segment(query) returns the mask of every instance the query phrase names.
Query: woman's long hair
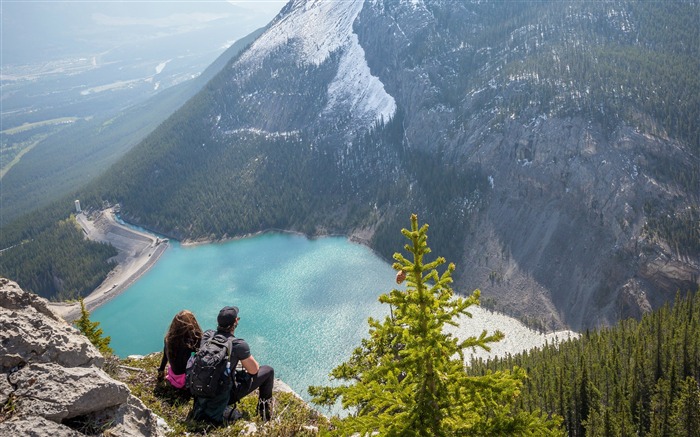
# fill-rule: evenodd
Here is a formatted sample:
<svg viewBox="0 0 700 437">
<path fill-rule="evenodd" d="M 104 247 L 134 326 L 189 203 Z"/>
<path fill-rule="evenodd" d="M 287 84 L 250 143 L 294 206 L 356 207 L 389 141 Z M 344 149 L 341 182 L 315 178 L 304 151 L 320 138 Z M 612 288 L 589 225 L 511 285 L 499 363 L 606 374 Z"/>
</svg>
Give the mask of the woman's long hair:
<svg viewBox="0 0 700 437">
<path fill-rule="evenodd" d="M 172 321 L 165 338 L 166 348 L 166 353 L 169 359 L 175 356 L 174 351 L 188 349 L 192 350 L 198 348 L 202 335 L 202 331 L 193 313 L 188 310 L 184 310 L 176 314 Z"/>
</svg>

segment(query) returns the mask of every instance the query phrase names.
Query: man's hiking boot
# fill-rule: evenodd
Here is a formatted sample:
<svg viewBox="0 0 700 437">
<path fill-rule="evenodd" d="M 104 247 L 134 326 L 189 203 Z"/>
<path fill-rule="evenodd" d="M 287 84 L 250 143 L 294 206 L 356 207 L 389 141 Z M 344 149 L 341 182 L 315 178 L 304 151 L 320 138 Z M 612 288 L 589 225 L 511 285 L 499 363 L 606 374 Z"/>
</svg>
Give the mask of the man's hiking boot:
<svg viewBox="0 0 700 437">
<path fill-rule="evenodd" d="M 243 417 L 242 413 L 234 406 L 230 405 L 225 408 L 223 415 L 223 424 L 226 426 L 238 420 Z"/>
<path fill-rule="evenodd" d="M 272 397 L 271 399 L 260 400 L 258 401 L 257 410 L 258 415 L 260 416 L 263 422 L 271 421 L 273 413 L 273 405 L 274 401 Z"/>
</svg>

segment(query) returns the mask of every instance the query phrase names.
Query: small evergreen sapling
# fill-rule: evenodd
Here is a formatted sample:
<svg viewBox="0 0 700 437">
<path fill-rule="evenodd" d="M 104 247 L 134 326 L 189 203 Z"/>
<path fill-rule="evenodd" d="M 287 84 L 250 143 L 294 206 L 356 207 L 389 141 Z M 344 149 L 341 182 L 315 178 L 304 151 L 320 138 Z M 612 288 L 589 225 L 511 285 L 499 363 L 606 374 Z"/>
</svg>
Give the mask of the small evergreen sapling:
<svg viewBox="0 0 700 437">
<path fill-rule="evenodd" d="M 89 313 L 85 306 L 82 298 L 79 300 L 81 308 L 81 316 L 75 323 L 75 325 L 103 355 L 113 354 L 113 351 L 109 345 L 112 338 L 108 336 L 103 336 L 103 332 L 101 328 L 98 328 L 100 322 L 92 322 L 89 318 Z"/>
<path fill-rule="evenodd" d="M 478 304 L 479 289 L 466 298 L 456 297 L 450 287 L 454 265 L 450 263 L 441 275 L 437 270 L 446 260 L 440 257 L 428 263 L 425 258 L 431 251 L 427 244 L 427 223 L 419 228 L 417 216 L 411 215 L 411 230 L 403 229 L 402 233 L 411 242 L 404 247 L 413 260 L 396 253 L 393 268 L 398 271 L 397 283 L 406 278 L 406 291 L 395 289 L 379 298 L 380 302 L 391 305 L 391 315 L 380 321 L 369 318 L 369 338 L 362 341 L 349 360 L 335 368 L 331 374 L 332 378 L 352 383 L 333 387 L 309 387 L 314 402 L 321 405 L 333 405 L 338 399 L 351 414 L 344 418 L 334 418 L 335 435 L 371 435 L 376 432 L 388 436 L 520 435 L 561 435 L 558 421 L 542 419 L 540 413 L 513 413 L 511 409 L 526 374 L 516 367 L 512 372 L 499 372 L 478 376 L 469 375 L 464 366 L 464 349 L 478 347 L 489 350 L 488 344 L 502 339 L 504 335 L 497 331 L 489 336 L 485 330 L 480 336 L 460 340 L 444 332 L 445 324 L 456 325 L 456 319 L 461 315 L 471 316 L 467 310 L 471 305 Z"/>
</svg>

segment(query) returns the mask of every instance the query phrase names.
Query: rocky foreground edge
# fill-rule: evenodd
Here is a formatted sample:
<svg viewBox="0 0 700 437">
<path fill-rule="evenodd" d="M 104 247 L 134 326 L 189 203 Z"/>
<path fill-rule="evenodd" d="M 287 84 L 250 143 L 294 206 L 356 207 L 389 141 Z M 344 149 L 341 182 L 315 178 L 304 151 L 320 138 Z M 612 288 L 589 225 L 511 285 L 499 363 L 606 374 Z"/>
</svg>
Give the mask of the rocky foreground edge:
<svg viewBox="0 0 700 437">
<path fill-rule="evenodd" d="M 166 434 L 165 422 L 152 413 L 139 399 L 132 395 L 126 385 L 110 377 L 102 368 L 105 360 L 98 350 L 78 331 L 50 309 L 46 300 L 23 290 L 15 283 L 5 278 L 0 279 L 0 406 L 9 417 L 0 424 L 0 435 L 67 436 L 85 435 L 70 427 L 69 423 L 84 422 L 111 423 L 110 429 L 104 430 L 105 435 L 136 436 L 161 436 Z"/>
</svg>

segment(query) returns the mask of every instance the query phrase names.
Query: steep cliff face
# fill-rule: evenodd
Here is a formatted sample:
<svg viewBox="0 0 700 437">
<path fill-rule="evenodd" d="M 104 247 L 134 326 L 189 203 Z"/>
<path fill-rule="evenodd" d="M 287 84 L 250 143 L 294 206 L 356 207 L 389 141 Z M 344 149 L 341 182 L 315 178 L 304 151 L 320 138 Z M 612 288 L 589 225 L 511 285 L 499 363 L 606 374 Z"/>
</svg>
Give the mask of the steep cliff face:
<svg viewBox="0 0 700 437">
<path fill-rule="evenodd" d="M 539 319 L 539 324 L 549 328 L 563 324 L 579 329 L 609 323 L 622 317 L 637 316 L 671 299 L 677 290 L 697 290 L 700 265 L 698 246 L 698 175 L 700 164 L 693 134 L 669 136 L 672 127 L 658 119 L 643 102 L 658 93 L 668 93 L 672 83 L 644 83 L 644 62 L 638 62 L 639 74 L 630 79 L 617 68 L 629 68 L 626 50 L 636 54 L 642 46 L 662 43 L 650 36 L 652 10 L 628 7 L 624 3 L 529 6 L 518 3 L 510 12 L 493 5 L 433 1 L 398 2 L 368 1 L 354 26 L 371 66 L 403 112 L 403 145 L 441 155 L 441 163 L 468 171 L 475 169 L 488 180 L 489 188 L 482 191 L 478 212 L 465 207 L 464 221 L 457 215 L 455 228 L 468 229 L 458 270 L 458 284 L 478 288 L 502 310 L 522 317 Z M 679 246 L 652 228 L 660 213 L 680 224 L 691 238 Z M 645 56 L 671 56 L 671 46 Z M 606 52 L 615 47 L 617 58 L 606 61 Z M 463 191 L 463 205 L 469 205 L 468 193 Z M 461 204 L 455 201 L 442 207 L 449 209 Z"/>
<path fill-rule="evenodd" d="M 621 128 L 608 139 L 599 130 L 580 119 L 548 119 L 531 128 L 513 124 L 503 136 L 482 142 L 480 161 L 493 182 L 488 206 L 478 214 L 479 226 L 465 248 L 464 282 L 483 284 L 488 295 L 502 297 L 509 313 L 537 314 L 539 306 L 547 309 L 567 325 L 582 328 L 604 324 L 623 317 L 637 317 L 671 299 L 677 290 L 693 290 L 697 287 L 698 255 L 685 256 L 659 238 L 653 237 L 645 227 L 649 219 L 645 207 L 651 199 L 659 199 L 668 209 L 681 211 L 694 203 L 687 198 L 675 199 L 676 187 L 658 179 L 648 172 L 648 163 L 661 148 L 679 148 L 677 143 L 644 135 L 629 128 Z"/>
<path fill-rule="evenodd" d="M 457 264 L 457 290 L 479 289 L 497 308 L 552 328 L 565 325 L 578 329 L 609 323 L 620 317 L 635 316 L 668 300 L 678 290 L 695 290 L 700 269 L 698 115 L 700 84 L 697 73 L 697 3 L 676 3 L 664 9 L 654 4 L 623 2 L 460 2 L 435 0 L 318 2 L 297 0 L 289 3 L 257 41 L 102 181 L 99 197 L 121 202 L 125 216 L 177 238 L 219 238 L 276 227 L 316 234 L 339 232 L 359 235 L 387 258 L 402 246 L 400 231 L 413 211 L 431 225 L 432 248 Z"/>
<path fill-rule="evenodd" d="M 0 277 L 0 435 L 71 436 L 86 435 L 80 431 L 100 429 L 104 434 L 125 436 L 164 435 L 164 429 L 158 427 L 156 418 L 139 399 L 131 395 L 127 385 L 113 379 L 101 369 L 105 359 L 85 337 L 50 310 L 45 299 L 23 291 L 13 282 Z"/>
<path fill-rule="evenodd" d="M 621 317 L 637 316 L 670 299 L 677 290 L 696 290 L 700 265 L 697 248 L 672 247 L 647 226 L 656 213 L 679 217 L 698 206 L 697 174 L 700 167 L 696 149 L 681 138 L 671 138 L 665 126 L 634 102 L 625 107 L 599 100 L 600 112 L 591 109 L 595 87 L 611 101 L 629 84 L 602 84 L 571 71 L 592 59 L 602 64 L 601 45 L 626 45 L 630 32 L 644 35 L 643 11 L 626 9 L 624 4 L 611 3 L 603 7 L 532 8 L 520 6 L 511 15 L 495 6 L 444 2 L 367 2 L 354 26 L 370 66 L 403 111 L 403 145 L 441 155 L 444 167 L 454 164 L 463 171 L 475 171 L 488 180 L 489 188 L 481 193 L 480 210 L 470 214 L 467 190 L 443 208 L 466 205 L 464 217 L 452 216 L 455 228 L 467 229 L 457 283 L 479 288 L 503 310 L 524 317 L 535 317 L 546 328 L 565 324 L 578 329 L 608 323 Z M 661 90 L 634 84 L 637 100 Z M 602 81 L 618 82 L 617 73 L 596 72 Z M 687 223 L 690 235 L 698 225 L 696 212 Z M 669 169 L 687 177 L 685 183 L 669 175 Z M 549 68 L 532 64 L 532 58 L 552 64 Z M 424 187 L 428 196 L 441 190 Z M 629 118 L 619 115 L 626 110 L 636 114 Z M 498 34 L 496 23 L 506 29 Z M 569 22 L 559 24 L 553 17 Z"/>
</svg>

